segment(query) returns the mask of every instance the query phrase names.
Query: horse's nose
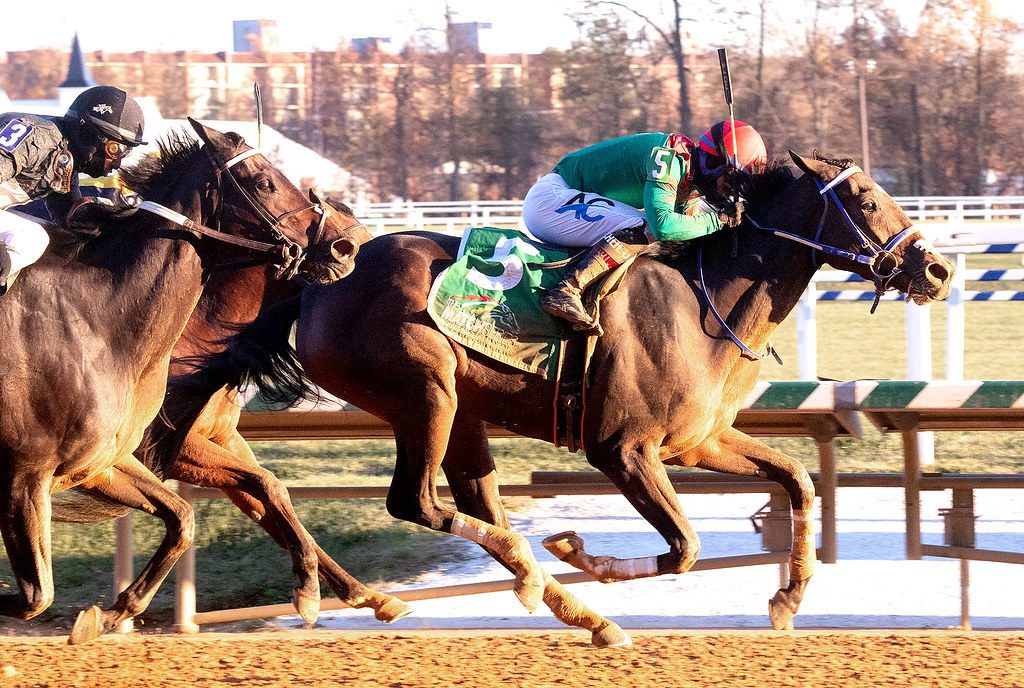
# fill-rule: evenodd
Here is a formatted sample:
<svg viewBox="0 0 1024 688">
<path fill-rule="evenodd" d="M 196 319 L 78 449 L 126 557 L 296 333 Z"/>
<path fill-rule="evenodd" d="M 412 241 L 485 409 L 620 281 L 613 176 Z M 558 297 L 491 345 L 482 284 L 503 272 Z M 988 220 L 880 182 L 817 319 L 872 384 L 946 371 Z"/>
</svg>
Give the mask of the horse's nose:
<svg viewBox="0 0 1024 688">
<path fill-rule="evenodd" d="M 946 284 L 952 277 L 952 273 L 946 266 L 939 262 L 934 262 L 925 267 L 925 277 L 932 286 L 936 288 L 940 288 Z"/>
<path fill-rule="evenodd" d="M 345 238 L 334 240 L 330 246 L 330 252 L 335 261 L 339 262 L 350 259 L 357 253 L 357 244 L 352 240 Z"/>
</svg>

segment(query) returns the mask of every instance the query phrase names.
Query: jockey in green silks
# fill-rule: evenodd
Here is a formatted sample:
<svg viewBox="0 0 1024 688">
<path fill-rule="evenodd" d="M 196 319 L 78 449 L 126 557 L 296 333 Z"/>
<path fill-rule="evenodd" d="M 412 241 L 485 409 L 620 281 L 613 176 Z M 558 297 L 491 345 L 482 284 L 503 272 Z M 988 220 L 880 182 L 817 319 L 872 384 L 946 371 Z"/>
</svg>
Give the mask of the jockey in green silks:
<svg viewBox="0 0 1024 688">
<path fill-rule="evenodd" d="M 726 171 L 732 166 L 754 172 L 763 171 L 767 162 L 766 148 L 760 135 L 751 125 L 736 120 L 734 149 L 732 122 L 720 122 L 706 131 L 697 144 L 682 134 L 642 133 L 605 141 L 568 154 L 559 161 L 552 172 L 540 178 L 525 196 L 523 212 L 524 224 L 531 234 L 543 241 L 564 246 L 592 246 L 559 285 L 545 294 L 540 304 L 549 314 L 569 320 L 577 330 L 599 329 L 581 302 L 581 292 L 601 275 L 642 251 L 651 241 L 685 241 L 740 224 L 742 206 L 718 211 L 699 201 L 710 193 L 723 200 L 729 193 Z"/>
</svg>

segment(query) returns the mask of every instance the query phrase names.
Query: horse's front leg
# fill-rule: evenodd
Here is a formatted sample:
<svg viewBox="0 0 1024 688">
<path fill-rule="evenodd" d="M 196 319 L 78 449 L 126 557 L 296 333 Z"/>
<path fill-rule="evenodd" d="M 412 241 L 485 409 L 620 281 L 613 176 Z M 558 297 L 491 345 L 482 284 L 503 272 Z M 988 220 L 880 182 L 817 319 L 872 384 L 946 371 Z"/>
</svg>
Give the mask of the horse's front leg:
<svg viewBox="0 0 1024 688">
<path fill-rule="evenodd" d="M 86 492 L 151 514 L 165 522 L 166 531 L 159 547 L 137 578 L 120 594 L 114 604 L 106 612 L 95 606 L 80 612 L 69 637 L 69 644 L 81 643 L 92 639 L 114 628 L 122 621 L 136 616 L 147 608 L 158 588 L 177 560 L 192 543 L 194 536 L 194 516 L 192 508 L 185 500 L 169 489 L 133 456 L 129 455 L 117 465 L 81 486 Z"/>
<path fill-rule="evenodd" d="M 278 545 L 290 553 L 299 583 L 293 590 L 293 603 L 302 618 L 312 624 L 318 616 L 320 596 L 318 572 L 343 602 L 352 607 L 373 609 L 377 618 L 387 623 L 411 614 L 411 607 L 394 597 L 368 588 L 349 574 L 319 547 L 298 519 L 286 489 L 274 475 L 260 466 L 247 443 L 236 431 L 224 432 L 212 440 L 193 429 L 175 462 L 168 471 L 167 477 L 197 485 L 221 489 L 238 508 L 270 535 Z"/>
<path fill-rule="evenodd" d="M 769 615 L 774 629 L 792 629 L 792 620 L 798 609 L 809 581 L 814 571 L 816 559 L 813 508 L 815 494 L 813 484 L 804 466 L 796 460 L 733 428 L 729 428 L 717 437 L 707 441 L 684 457 L 685 464 L 724 473 L 743 475 L 754 475 L 771 480 L 783 486 L 790 498 L 792 509 L 792 546 L 789 567 L 790 582 L 787 588 L 779 590 L 769 602 Z"/>
<path fill-rule="evenodd" d="M 453 375 L 424 375 L 425 384 L 413 386 L 400 397 L 406 400 L 401 418 L 393 420 L 397 453 L 395 470 L 386 503 L 388 511 L 394 517 L 467 539 L 480 545 L 512 570 L 516 577 L 514 592 L 526 608 L 532 612 L 542 603 L 545 586 L 545 573 L 533 555 L 528 542 L 524 537 L 508 529 L 453 510 L 440 502 L 436 490 L 436 477 L 446 453 L 457 407 Z"/>
<path fill-rule="evenodd" d="M 588 573 L 601 582 L 611 582 L 649 577 L 670 573 L 682 573 L 690 569 L 696 560 L 700 549 L 699 538 L 688 522 L 664 467 L 659 458 L 658 447 L 651 443 L 608 442 L 588 450 L 588 460 L 611 480 L 644 519 L 648 521 L 668 543 L 670 551 L 657 556 L 623 559 L 607 556 L 593 556 L 585 551 L 582 539 L 570 530 L 545 539 L 543 544 L 555 556 Z"/>
<path fill-rule="evenodd" d="M 465 418 L 457 414 L 447 452 L 442 465 L 457 508 L 461 512 L 498 527 L 508 529 L 509 523 L 500 498 L 494 462 L 489 447 L 485 422 L 475 419 Z M 628 634 L 615 623 L 594 612 L 565 587 L 545 572 L 543 601 L 556 617 L 565 624 L 591 631 L 593 644 L 598 647 L 627 647 L 632 642 Z M 510 571 L 516 572 L 493 551 L 485 547 L 490 555 Z"/>
<path fill-rule="evenodd" d="M 0 614 L 26 620 L 34 617 L 49 607 L 54 598 L 54 588 L 51 557 L 51 508 L 50 493 L 51 477 L 34 474 L 23 474 L 13 468 L 0 478 L 0 528 L 12 571 L 19 587 L 19 593 L 0 595 Z M 3 457 L 10 462 L 10 455 Z"/>
</svg>

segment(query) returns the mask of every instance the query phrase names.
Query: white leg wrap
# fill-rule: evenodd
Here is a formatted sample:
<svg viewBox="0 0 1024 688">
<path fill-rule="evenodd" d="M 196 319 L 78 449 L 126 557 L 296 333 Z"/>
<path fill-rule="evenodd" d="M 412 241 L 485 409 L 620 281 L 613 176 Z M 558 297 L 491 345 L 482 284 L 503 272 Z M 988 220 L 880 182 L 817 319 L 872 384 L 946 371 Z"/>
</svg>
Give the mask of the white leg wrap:
<svg viewBox="0 0 1024 688">
<path fill-rule="evenodd" d="M 480 520 L 460 513 L 456 513 L 451 526 L 451 533 L 482 545 L 490 544 L 491 538 L 488 532 L 487 524 Z"/>
<path fill-rule="evenodd" d="M 614 559 L 605 560 L 594 566 L 594 577 L 601 579 L 630 580 L 654 576 L 658 573 L 657 556 L 623 559 Z"/>
<path fill-rule="evenodd" d="M 790 564 L 790 579 L 796 581 L 804 580 L 813 576 L 816 560 L 816 550 L 815 530 L 813 514 L 811 509 L 799 510 L 794 509 L 792 513 L 793 519 L 793 551 Z"/>
</svg>

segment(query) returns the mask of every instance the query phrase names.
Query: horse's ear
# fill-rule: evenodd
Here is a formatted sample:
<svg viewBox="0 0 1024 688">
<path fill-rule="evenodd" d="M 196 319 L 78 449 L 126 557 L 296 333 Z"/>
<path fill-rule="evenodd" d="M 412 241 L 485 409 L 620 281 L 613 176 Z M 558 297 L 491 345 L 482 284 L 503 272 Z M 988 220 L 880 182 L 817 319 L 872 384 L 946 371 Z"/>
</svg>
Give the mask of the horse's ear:
<svg viewBox="0 0 1024 688">
<path fill-rule="evenodd" d="M 214 149 L 229 151 L 235 147 L 233 143 L 223 134 L 216 130 L 206 126 L 190 117 L 186 117 L 202 141 Z"/>
<path fill-rule="evenodd" d="M 829 167 L 828 163 L 811 158 L 806 158 L 797 154 L 793 150 L 788 150 L 791 157 L 794 162 L 804 173 L 814 176 L 819 179 L 824 179 Z"/>
</svg>

